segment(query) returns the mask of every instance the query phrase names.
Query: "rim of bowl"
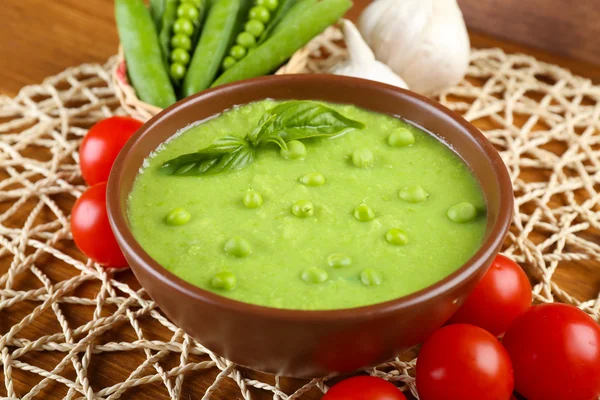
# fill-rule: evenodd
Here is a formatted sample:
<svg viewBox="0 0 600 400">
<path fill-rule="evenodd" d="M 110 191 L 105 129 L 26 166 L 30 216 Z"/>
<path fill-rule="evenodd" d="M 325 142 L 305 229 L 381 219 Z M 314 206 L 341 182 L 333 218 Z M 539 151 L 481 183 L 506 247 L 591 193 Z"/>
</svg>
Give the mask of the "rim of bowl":
<svg viewBox="0 0 600 400">
<path fill-rule="evenodd" d="M 499 250 L 511 224 L 514 199 L 512 185 L 507 169 L 498 152 L 479 130 L 455 112 L 435 101 L 411 91 L 374 81 L 344 76 L 320 74 L 295 74 L 293 75 L 272 75 L 240 81 L 209 89 L 186 98 L 165 109 L 144 124 L 129 140 L 119 154 L 110 173 L 107 188 L 107 207 L 109 220 L 116 238 L 120 245 L 141 268 L 172 288 L 198 300 L 226 309 L 246 314 L 285 320 L 316 321 L 335 319 L 349 319 L 364 320 L 380 315 L 411 307 L 416 304 L 426 302 L 452 289 L 478 272 L 485 262 Z M 476 140 L 492 166 L 495 178 L 500 188 L 500 208 L 497 219 L 488 236 L 481 244 L 477 252 L 455 271 L 441 280 L 416 292 L 384 302 L 351 308 L 318 310 L 283 309 L 247 303 L 225 297 L 194 285 L 180 278 L 163 267 L 147 253 L 135 239 L 126 220 L 126 212 L 121 205 L 122 187 L 121 182 L 124 171 L 128 168 L 129 154 L 149 130 L 162 121 L 173 116 L 183 106 L 200 98 L 208 98 L 243 87 L 250 89 L 276 79 L 280 85 L 299 80 L 313 81 L 326 86 L 332 82 L 345 83 L 360 87 L 371 86 L 378 91 L 395 91 L 419 103 L 419 107 L 431 111 L 432 109 L 449 117 Z"/>
</svg>

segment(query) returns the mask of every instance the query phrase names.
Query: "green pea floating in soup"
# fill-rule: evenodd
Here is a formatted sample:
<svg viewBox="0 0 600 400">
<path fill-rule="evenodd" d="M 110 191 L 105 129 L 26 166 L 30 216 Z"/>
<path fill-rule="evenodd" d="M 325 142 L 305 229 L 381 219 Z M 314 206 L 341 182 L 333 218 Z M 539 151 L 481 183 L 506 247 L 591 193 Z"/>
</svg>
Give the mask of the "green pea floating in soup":
<svg viewBox="0 0 600 400">
<path fill-rule="evenodd" d="M 183 208 L 174 209 L 166 216 L 165 221 L 168 225 L 175 226 L 180 226 L 185 224 L 189 222 L 191 218 L 191 213 Z"/>
<path fill-rule="evenodd" d="M 414 186 L 409 186 L 404 188 L 399 191 L 399 197 L 403 200 L 410 203 L 421 203 L 425 201 L 429 197 L 429 193 L 424 190 L 422 186 L 416 185 L 412 185 Z"/>
<path fill-rule="evenodd" d="M 259 208 L 263 203 L 263 199 L 261 195 L 261 194 L 254 190 L 250 189 L 246 192 L 246 193 L 243 198 L 243 203 L 247 208 L 256 209 L 254 208 Z"/>
<path fill-rule="evenodd" d="M 414 136 L 412 132 L 406 128 L 399 128 L 389 134 L 387 141 L 389 145 L 396 148 L 409 146 L 414 144 L 415 140 Z"/>
<path fill-rule="evenodd" d="M 448 218 L 452 221 L 460 224 L 467 223 L 475 219 L 477 215 L 477 211 L 474 205 L 468 202 L 462 202 L 455 205 L 448 209 L 447 214 Z"/>
<path fill-rule="evenodd" d="M 292 213 L 297 217 L 302 218 L 311 217 L 314 213 L 314 206 L 312 202 L 308 200 L 300 200 L 295 203 L 292 207 Z"/>
<path fill-rule="evenodd" d="M 385 237 L 387 242 L 393 245 L 399 246 L 403 246 L 407 244 L 409 240 L 407 235 L 406 232 L 400 229 L 396 228 L 392 228 L 386 233 Z"/>
<path fill-rule="evenodd" d="M 360 279 L 363 284 L 367 286 L 377 286 L 381 284 L 382 282 L 382 278 L 380 272 L 373 268 L 367 268 L 362 271 L 360 275 Z"/>
<path fill-rule="evenodd" d="M 365 203 L 361 203 L 360 205 L 356 207 L 353 213 L 354 217 L 358 220 L 363 222 L 367 222 L 372 220 L 375 218 L 375 214 L 372 208 L 366 204 Z"/>
<path fill-rule="evenodd" d="M 239 258 L 248 256 L 252 251 L 250 243 L 246 240 L 239 237 L 235 237 L 228 240 L 224 245 L 224 249 L 227 253 L 231 255 Z"/>
<path fill-rule="evenodd" d="M 327 261 L 329 266 L 335 268 L 341 268 L 351 266 L 352 262 L 351 258 L 341 253 L 333 253 L 328 256 Z"/>
<path fill-rule="evenodd" d="M 280 153 L 283 158 L 290 160 L 304 160 L 307 154 L 307 150 L 305 146 L 302 142 L 295 140 L 287 142 L 287 149 L 281 149 Z"/>
<path fill-rule="evenodd" d="M 305 282 L 316 284 L 325 282 L 328 278 L 327 272 L 323 269 L 316 267 L 309 267 L 302 272 L 301 277 Z"/>
<path fill-rule="evenodd" d="M 299 182 L 305 185 L 310 186 L 319 186 L 324 185 L 326 181 L 325 177 L 321 173 L 317 172 L 315 172 L 303 176 L 299 178 Z"/>
<path fill-rule="evenodd" d="M 225 271 L 215 274 L 211 280 L 211 286 L 216 289 L 226 290 L 230 290 L 234 289 L 237 283 L 237 279 L 233 273 Z"/>
<path fill-rule="evenodd" d="M 357 167 L 366 169 L 372 167 L 374 163 L 374 157 L 371 151 L 367 148 L 359 148 L 354 151 L 352 155 L 352 160 L 353 164 Z"/>
</svg>

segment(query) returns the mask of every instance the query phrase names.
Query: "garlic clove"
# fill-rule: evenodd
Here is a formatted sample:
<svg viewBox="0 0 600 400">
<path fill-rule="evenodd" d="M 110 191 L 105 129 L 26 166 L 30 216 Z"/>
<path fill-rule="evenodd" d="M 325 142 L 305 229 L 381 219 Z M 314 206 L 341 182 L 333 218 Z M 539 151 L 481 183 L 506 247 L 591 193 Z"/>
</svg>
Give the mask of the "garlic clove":
<svg viewBox="0 0 600 400">
<path fill-rule="evenodd" d="M 408 87 L 404 81 L 386 65 L 376 60 L 373 52 L 363 39 L 360 33 L 353 23 L 347 20 L 343 20 L 343 28 L 344 38 L 349 54 L 349 59 L 345 62 L 335 66 L 328 72 L 338 75 L 349 76 L 377 81 L 407 89 Z"/>
<path fill-rule="evenodd" d="M 376 0 L 366 8 L 359 18 L 358 28 L 378 60 L 383 62 L 406 81 L 412 90 L 427 95 L 435 94 L 458 83 L 465 76 L 469 63 L 470 43 L 462 14 L 456 0 Z"/>
</svg>

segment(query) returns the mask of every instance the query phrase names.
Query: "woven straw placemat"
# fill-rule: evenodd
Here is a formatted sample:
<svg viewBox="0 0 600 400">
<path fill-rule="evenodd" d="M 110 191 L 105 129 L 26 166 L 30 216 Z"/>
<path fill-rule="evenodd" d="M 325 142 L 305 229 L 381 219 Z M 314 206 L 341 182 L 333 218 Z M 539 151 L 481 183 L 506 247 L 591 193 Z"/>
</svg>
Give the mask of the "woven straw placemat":
<svg viewBox="0 0 600 400">
<path fill-rule="evenodd" d="M 105 65 L 84 65 L 69 69 L 39 85 L 26 87 L 14 98 L 0 97 L 0 330 L 0 351 L 3 381 L 0 396 L 25 399 L 39 398 L 100 399 L 135 398 L 141 387 L 148 398 L 188 399 L 186 388 L 195 374 L 215 378 L 203 398 L 218 399 L 218 387 L 229 378 L 237 383 L 242 398 L 300 399 L 308 391 L 327 390 L 327 383 L 317 380 L 281 386 L 279 379 L 246 371 L 208 351 L 167 320 L 128 272 L 113 275 L 83 258 L 73 245 L 69 229 L 69 208 L 85 188 L 79 175 L 77 147 L 90 125 L 103 118 L 124 112 L 117 97 L 111 73 L 117 62 L 114 58 Z M 474 50 L 467 79 L 439 96 L 440 101 L 475 123 L 497 147 L 509 169 L 516 195 L 514 222 L 503 252 L 518 260 L 534 282 L 534 299 L 538 302 L 560 301 L 575 304 L 598 321 L 600 317 L 600 297 L 596 292 L 585 298 L 576 298 L 555 281 L 555 277 L 565 278 L 564 263 L 577 261 L 585 267 L 584 279 L 600 287 L 600 194 L 600 87 L 563 69 L 523 55 L 508 55 L 499 49 Z M 367 372 L 395 382 L 400 388 L 414 392 L 414 361 L 405 356 Z M 120 360 L 139 360 L 138 367 L 130 371 L 119 368 Z M 15 383 L 25 376 L 38 383 L 26 388 Z M 96 377 L 110 375 L 112 381 Z"/>
</svg>

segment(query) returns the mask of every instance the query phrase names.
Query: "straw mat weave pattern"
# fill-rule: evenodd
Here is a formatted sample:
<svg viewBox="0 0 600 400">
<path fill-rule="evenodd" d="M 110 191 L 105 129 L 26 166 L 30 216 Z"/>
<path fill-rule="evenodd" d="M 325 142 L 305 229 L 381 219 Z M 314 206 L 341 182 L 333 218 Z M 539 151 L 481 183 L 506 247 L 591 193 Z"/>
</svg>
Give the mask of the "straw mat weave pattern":
<svg viewBox="0 0 600 400">
<path fill-rule="evenodd" d="M 246 371 L 212 353 L 186 335 L 163 316 L 129 272 L 109 273 L 86 260 L 74 247 L 69 230 L 69 209 L 85 188 L 79 174 L 77 148 L 87 129 L 97 120 L 124 112 L 116 96 L 111 72 L 117 62 L 113 59 L 105 65 L 81 65 L 48 79 L 40 85 L 26 87 L 14 98 L 0 97 L 0 380 L 0 395 L 12 399 L 112 399 L 123 398 L 190 399 L 190 386 L 201 387 L 205 399 L 221 399 L 220 386 L 234 382 L 239 388 L 238 398 L 287 400 L 318 397 L 317 392 L 327 390 L 327 382 L 290 381 Z M 519 261 L 534 282 L 534 297 L 537 302 L 561 301 L 577 305 L 598 321 L 600 317 L 600 194 L 600 88 L 564 70 L 523 55 L 508 55 L 497 49 L 474 50 L 467 80 L 441 95 L 439 100 L 477 124 L 498 148 L 511 173 L 516 195 L 515 219 L 504 251 Z M 411 354 L 367 372 L 394 381 L 400 388 L 414 392 L 414 361 Z M 568 290 L 584 279 L 594 291 L 578 298 Z M 565 261 L 579 267 L 565 272 Z M 36 384 L 26 386 L 22 382 L 27 377 Z M 301 68 L 319 69 L 314 63 Z M 134 361 L 137 368 L 125 368 Z"/>
</svg>

